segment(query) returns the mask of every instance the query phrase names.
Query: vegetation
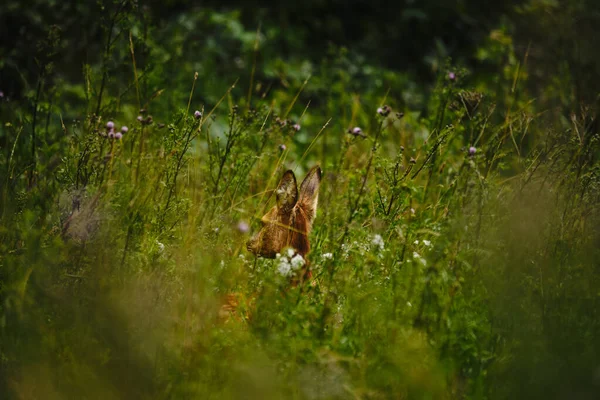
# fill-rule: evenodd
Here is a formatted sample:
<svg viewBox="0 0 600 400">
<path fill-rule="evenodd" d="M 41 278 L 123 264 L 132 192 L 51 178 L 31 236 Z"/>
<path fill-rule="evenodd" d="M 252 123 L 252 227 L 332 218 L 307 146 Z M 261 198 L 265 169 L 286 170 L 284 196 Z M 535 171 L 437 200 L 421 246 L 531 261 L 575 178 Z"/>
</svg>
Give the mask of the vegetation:
<svg viewBox="0 0 600 400">
<path fill-rule="evenodd" d="M 0 398 L 292 398 L 296 399 L 395 398 L 451 399 L 595 398 L 600 389 L 600 135 L 598 119 L 600 62 L 596 47 L 599 6 L 592 0 L 509 2 L 481 11 L 478 2 L 456 2 L 446 9 L 433 0 L 362 13 L 354 3 L 335 14 L 340 4 L 312 0 L 297 9 L 292 5 L 267 8 L 259 1 L 197 7 L 182 1 L 141 3 L 123 0 L 86 4 L 37 0 L 27 5 L 11 0 L 0 5 L 0 323 Z M 274 201 L 273 190 L 287 168 L 302 176 L 315 164 L 323 169 L 317 214 L 310 237 L 312 281 L 293 286 L 285 253 L 275 260 L 253 257 L 245 245 Z M 222 307 L 235 301 L 231 314 Z"/>
</svg>

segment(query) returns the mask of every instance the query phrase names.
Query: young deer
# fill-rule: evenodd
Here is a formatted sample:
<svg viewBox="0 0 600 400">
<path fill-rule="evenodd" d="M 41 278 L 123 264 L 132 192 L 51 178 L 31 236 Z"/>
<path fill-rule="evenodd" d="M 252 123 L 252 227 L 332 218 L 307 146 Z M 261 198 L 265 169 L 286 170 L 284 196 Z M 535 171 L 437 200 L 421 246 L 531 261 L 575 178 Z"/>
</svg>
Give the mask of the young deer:
<svg viewBox="0 0 600 400">
<path fill-rule="evenodd" d="M 276 190 L 276 205 L 266 214 L 261 219 L 263 226 L 260 231 L 247 242 L 247 249 L 254 254 L 267 258 L 273 258 L 285 248 L 290 247 L 305 259 L 310 249 L 308 237 L 316 214 L 318 199 L 318 194 L 321 178 L 321 170 L 319 166 L 315 166 L 308 173 L 298 190 L 295 176 L 291 169 L 285 172 Z M 224 303 L 219 312 L 219 317 L 226 320 L 237 313 L 239 302 L 238 294 L 230 294 L 224 299 Z M 306 265 L 304 270 L 291 281 L 294 285 L 311 276 Z"/>
<path fill-rule="evenodd" d="M 266 214 L 261 219 L 263 226 L 261 230 L 247 242 L 247 249 L 254 254 L 267 258 L 273 258 L 285 248 L 289 246 L 304 258 L 310 252 L 310 248 L 308 236 L 311 230 L 313 221 L 316 215 L 319 188 L 321 179 L 321 170 L 319 166 L 315 166 L 309 171 L 298 190 L 295 174 L 290 170 L 285 172 L 276 190 L 276 205 Z"/>
</svg>

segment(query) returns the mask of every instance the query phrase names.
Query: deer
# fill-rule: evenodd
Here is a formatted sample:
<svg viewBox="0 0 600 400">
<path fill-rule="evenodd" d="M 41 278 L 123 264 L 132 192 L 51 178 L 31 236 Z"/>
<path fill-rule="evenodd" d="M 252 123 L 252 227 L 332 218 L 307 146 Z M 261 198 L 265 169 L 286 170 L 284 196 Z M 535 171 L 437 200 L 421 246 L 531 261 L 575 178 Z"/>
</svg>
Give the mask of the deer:
<svg viewBox="0 0 600 400">
<path fill-rule="evenodd" d="M 318 165 L 310 169 L 298 189 L 296 178 L 293 170 L 287 170 L 283 175 L 275 191 L 276 203 L 261 219 L 262 226 L 260 230 L 246 242 L 246 246 L 248 251 L 259 257 L 268 258 L 274 258 L 286 248 L 292 248 L 294 253 L 302 256 L 305 261 L 310 249 L 309 236 L 316 214 L 318 202 L 318 196 L 322 172 Z M 236 294 L 229 294 L 218 315 L 223 319 L 227 319 L 236 312 L 238 301 Z M 306 279 L 310 279 L 311 275 L 306 261 L 304 268 L 291 282 L 294 286 Z"/>
<path fill-rule="evenodd" d="M 298 190 L 296 178 L 293 170 L 287 170 L 283 175 L 276 189 L 276 205 L 269 210 L 261 219 L 262 227 L 247 243 L 247 250 L 258 256 L 266 258 L 273 258 L 285 248 L 290 247 L 305 259 L 310 250 L 310 245 L 308 236 L 312 228 L 312 224 L 316 216 L 319 188 L 321 180 L 321 170 L 318 165 L 309 170 Z"/>
</svg>

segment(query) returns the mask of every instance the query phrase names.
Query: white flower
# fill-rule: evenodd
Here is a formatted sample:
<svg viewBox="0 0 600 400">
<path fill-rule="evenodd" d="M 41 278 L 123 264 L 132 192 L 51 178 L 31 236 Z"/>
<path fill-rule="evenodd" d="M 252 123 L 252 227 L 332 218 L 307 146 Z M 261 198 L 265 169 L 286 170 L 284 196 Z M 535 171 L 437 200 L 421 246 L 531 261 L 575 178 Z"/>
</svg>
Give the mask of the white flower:
<svg viewBox="0 0 600 400">
<path fill-rule="evenodd" d="M 302 267 L 305 263 L 305 261 L 301 255 L 300 254 L 296 254 L 290 261 L 292 270 L 297 270 Z"/>
<path fill-rule="evenodd" d="M 424 266 L 428 265 L 427 264 L 426 260 L 418 253 L 417 252 L 413 252 L 413 258 L 418 261 Z"/>
<path fill-rule="evenodd" d="M 419 243 L 419 240 L 415 240 L 414 243 L 416 245 L 420 244 Z"/>
<path fill-rule="evenodd" d="M 384 250 L 384 242 L 382 236 L 378 234 L 375 234 L 372 239 L 371 242 L 373 245 L 378 246 L 380 251 Z"/>
<path fill-rule="evenodd" d="M 158 248 L 158 252 L 160 253 L 164 252 L 165 248 L 165 245 L 162 243 L 158 241 L 156 241 L 156 244 Z"/>
<path fill-rule="evenodd" d="M 277 269 L 278 271 L 281 275 L 286 277 L 290 275 L 292 271 L 291 270 L 291 266 L 287 259 L 285 258 L 281 258 Z"/>
<path fill-rule="evenodd" d="M 432 246 L 431 245 L 431 241 L 427 240 L 423 240 L 423 244 L 428 247 Z"/>
<path fill-rule="evenodd" d="M 326 253 L 322 254 L 323 259 L 333 259 L 333 254 L 331 253 Z"/>
<path fill-rule="evenodd" d="M 293 248 L 292 249 L 291 247 L 287 249 L 287 254 L 290 259 L 293 257 L 295 252 Z"/>
</svg>

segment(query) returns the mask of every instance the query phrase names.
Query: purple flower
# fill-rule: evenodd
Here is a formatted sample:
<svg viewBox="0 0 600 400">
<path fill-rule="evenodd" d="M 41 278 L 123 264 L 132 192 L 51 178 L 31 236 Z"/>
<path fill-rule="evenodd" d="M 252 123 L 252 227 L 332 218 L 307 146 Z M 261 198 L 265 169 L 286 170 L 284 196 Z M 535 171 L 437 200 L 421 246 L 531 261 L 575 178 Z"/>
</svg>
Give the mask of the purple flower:
<svg viewBox="0 0 600 400">
<path fill-rule="evenodd" d="M 468 152 L 470 156 L 474 156 L 477 150 L 475 147 L 472 146 L 470 147 Z"/>
<path fill-rule="evenodd" d="M 121 132 L 118 132 L 114 134 L 115 139 L 119 140 L 122 139 L 123 136 Z"/>
<path fill-rule="evenodd" d="M 448 74 L 448 78 L 453 81 L 456 79 L 456 76 L 454 72 L 449 72 Z"/>
<path fill-rule="evenodd" d="M 248 231 L 249 233 L 250 227 L 248 223 L 244 221 L 240 221 L 237 225 L 237 230 L 242 233 L 247 233 Z"/>
<path fill-rule="evenodd" d="M 106 128 L 110 130 L 114 129 L 115 124 L 114 123 L 113 121 L 108 121 L 106 125 Z"/>
<path fill-rule="evenodd" d="M 143 118 L 140 114 L 137 118 L 138 121 L 141 122 L 143 121 Z"/>
<path fill-rule="evenodd" d="M 292 126 L 292 127 L 295 131 L 299 131 L 301 129 L 301 125 L 297 123 Z"/>
<path fill-rule="evenodd" d="M 382 106 L 384 107 L 380 107 L 377 109 L 377 113 L 380 115 L 385 117 L 386 116 L 391 112 L 391 108 L 387 105 Z"/>
<path fill-rule="evenodd" d="M 0 90 L 0 98 L 4 98 L 4 92 Z"/>
<path fill-rule="evenodd" d="M 121 134 L 122 133 L 124 134 L 128 132 L 128 127 L 126 126 L 122 126 L 121 130 Z"/>
<path fill-rule="evenodd" d="M 287 148 L 285 144 L 280 144 L 278 147 L 281 152 L 282 150 L 282 152 L 286 150 Z"/>
<path fill-rule="evenodd" d="M 115 134 L 114 135 L 114 130 L 112 129 L 111 128 L 108 132 L 108 138 L 112 138 L 110 139 L 114 138 Z"/>
<path fill-rule="evenodd" d="M 202 112 L 201 112 L 198 110 L 197 109 L 194 113 L 194 118 L 196 119 L 200 119 L 202 116 Z"/>
</svg>

